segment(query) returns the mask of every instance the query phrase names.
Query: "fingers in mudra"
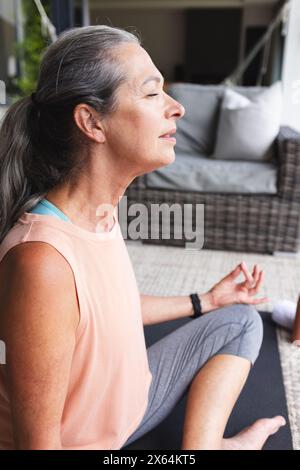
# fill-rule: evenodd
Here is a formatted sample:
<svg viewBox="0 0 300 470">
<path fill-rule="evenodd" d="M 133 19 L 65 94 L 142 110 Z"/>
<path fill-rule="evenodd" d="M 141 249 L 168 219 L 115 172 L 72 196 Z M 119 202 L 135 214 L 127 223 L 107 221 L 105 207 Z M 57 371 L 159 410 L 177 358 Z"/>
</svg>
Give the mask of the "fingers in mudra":
<svg viewBox="0 0 300 470">
<path fill-rule="evenodd" d="M 243 260 L 240 265 L 242 271 L 244 275 L 246 280 L 244 281 L 246 286 L 248 287 L 252 287 L 255 282 L 254 280 L 255 270 L 256 267 L 254 267 L 252 275 L 250 272 L 245 262 Z"/>
<path fill-rule="evenodd" d="M 254 265 L 254 268 L 252 274 L 253 279 L 255 284 L 256 284 L 259 278 L 259 274 L 261 270 L 260 269 L 258 265 Z"/>
<path fill-rule="evenodd" d="M 261 270 L 259 273 L 257 282 L 255 284 L 249 291 L 250 295 L 254 295 L 257 294 L 261 287 L 264 279 L 264 272 Z"/>
<path fill-rule="evenodd" d="M 246 303 L 255 305 L 261 303 L 265 303 L 269 301 L 268 297 L 264 297 L 255 299 L 254 296 L 258 293 L 261 288 L 262 284 L 264 280 L 264 273 L 258 265 L 254 265 L 253 269 L 251 274 L 245 262 L 241 262 L 235 269 L 233 272 L 237 275 L 242 272 L 244 274 L 245 280 L 239 283 L 238 286 L 244 291 L 242 296 L 245 300 Z"/>
<path fill-rule="evenodd" d="M 255 277 L 255 281 L 256 281 L 252 288 L 248 288 L 249 303 L 253 304 L 254 305 L 262 303 L 266 303 L 269 301 L 268 297 L 254 298 L 255 295 L 258 294 L 262 286 L 264 279 L 264 272 L 262 269 L 261 271 L 257 271 L 257 275 Z"/>
</svg>

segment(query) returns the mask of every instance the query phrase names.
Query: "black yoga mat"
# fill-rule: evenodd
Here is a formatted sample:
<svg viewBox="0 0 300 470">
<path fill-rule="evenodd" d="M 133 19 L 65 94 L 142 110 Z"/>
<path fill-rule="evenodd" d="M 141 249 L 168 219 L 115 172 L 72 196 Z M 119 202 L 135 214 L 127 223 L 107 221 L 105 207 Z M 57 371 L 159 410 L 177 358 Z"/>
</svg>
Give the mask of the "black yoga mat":
<svg viewBox="0 0 300 470">
<path fill-rule="evenodd" d="M 231 414 L 225 433 L 225 437 L 231 437 L 245 427 L 262 417 L 272 417 L 279 414 L 285 417 L 287 424 L 267 440 L 263 450 L 292 450 L 292 440 L 287 411 L 286 400 L 277 342 L 275 326 L 270 317 L 269 313 L 261 312 L 264 325 L 264 338 L 259 357 L 251 370 L 245 386 Z M 181 444 L 187 395 L 186 393 L 172 411 L 158 426 L 134 442 L 121 450 L 138 449 L 150 450 L 171 449 L 180 449 Z M 190 319 L 182 319 L 144 327 L 146 342 L 147 347 L 186 323 Z"/>
</svg>

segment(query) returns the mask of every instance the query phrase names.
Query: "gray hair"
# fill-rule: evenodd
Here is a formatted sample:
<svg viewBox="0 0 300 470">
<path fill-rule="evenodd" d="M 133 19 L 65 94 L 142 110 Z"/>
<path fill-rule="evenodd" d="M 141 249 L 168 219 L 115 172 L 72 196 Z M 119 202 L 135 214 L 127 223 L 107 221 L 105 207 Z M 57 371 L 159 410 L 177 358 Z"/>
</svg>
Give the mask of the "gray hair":
<svg viewBox="0 0 300 470">
<path fill-rule="evenodd" d="M 4 117 L 0 132 L 0 242 L 22 214 L 37 204 L 49 190 L 58 185 L 74 180 L 85 162 L 83 152 L 78 152 L 78 142 L 83 142 L 80 138 L 80 132 L 73 119 L 73 111 L 76 105 L 83 102 L 91 106 L 103 117 L 109 116 L 117 107 L 116 90 L 127 78 L 114 49 L 122 43 L 135 43 L 141 45 L 141 39 L 134 34 L 123 29 L 103 25 L 72 28 L 63 32 L 54 43 L 47 48 L 43 56 L 40 66 L 37 88 L 34 94 L 35 105 L 30 97 L 22 98 L 10 107 Z"/>
</svg>

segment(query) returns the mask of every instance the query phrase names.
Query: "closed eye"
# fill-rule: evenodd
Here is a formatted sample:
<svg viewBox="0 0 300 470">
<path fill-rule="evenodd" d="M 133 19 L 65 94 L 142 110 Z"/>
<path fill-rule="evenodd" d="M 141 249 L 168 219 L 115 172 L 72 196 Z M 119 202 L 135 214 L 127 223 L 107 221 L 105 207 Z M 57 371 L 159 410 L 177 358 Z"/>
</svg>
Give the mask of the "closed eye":
<svg viewBox="0 0 300 470">
<path fill-rule="evenodd" d="M 146 95 L 149 97 L 158 96 L 158 94 L 148 94 L 150 95 Z"/>
</svg>

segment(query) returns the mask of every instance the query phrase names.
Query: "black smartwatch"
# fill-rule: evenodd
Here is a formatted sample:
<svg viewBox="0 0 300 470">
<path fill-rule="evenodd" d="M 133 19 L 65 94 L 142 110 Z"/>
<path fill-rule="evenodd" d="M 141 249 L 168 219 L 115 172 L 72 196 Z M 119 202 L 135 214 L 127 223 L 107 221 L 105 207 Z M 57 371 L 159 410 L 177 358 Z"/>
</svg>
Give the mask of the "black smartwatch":
<svg viewBox="0 0 300 470">
<path fill-rule="evenodd" d="M 192 293 L 194 294 L 190 294 L 190 296 L 194 311 L 194 313 L 190 318 L 194 319 L 200 317 L 202 313 L 202 311 L 200 299 L 197 293 Z"/>
</svg>

